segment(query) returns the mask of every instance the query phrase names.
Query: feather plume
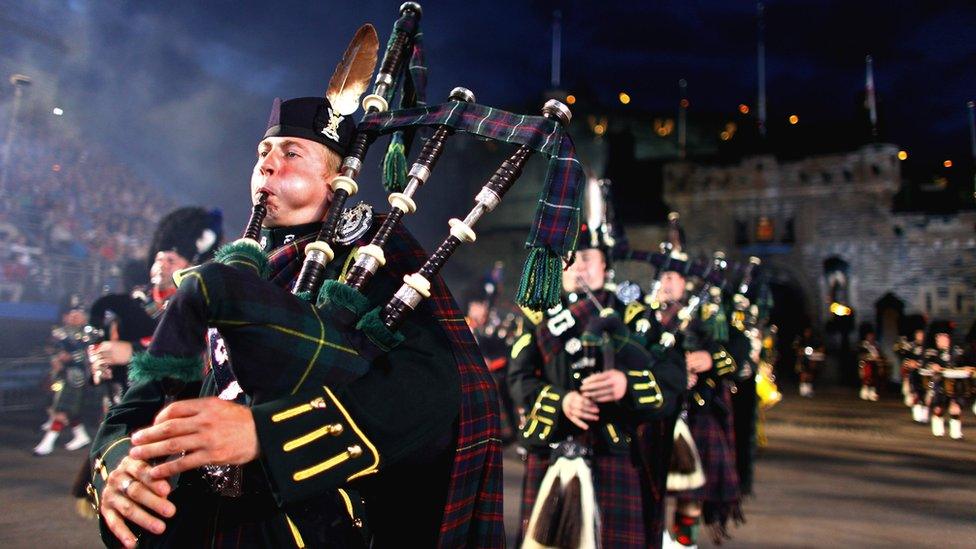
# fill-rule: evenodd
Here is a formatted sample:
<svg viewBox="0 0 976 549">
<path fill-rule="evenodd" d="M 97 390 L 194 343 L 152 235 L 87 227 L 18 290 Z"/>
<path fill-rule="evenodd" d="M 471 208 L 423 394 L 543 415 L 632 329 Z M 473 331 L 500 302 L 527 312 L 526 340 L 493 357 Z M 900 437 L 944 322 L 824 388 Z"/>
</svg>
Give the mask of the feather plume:
<svg viewBox="0 0 976 549">
<path fill-rule="evenodd" d="M 334 113 L 344 116 L 354 113 L 358 107 L 360 97 L 367 89 L 372 79 L 376 64 L 379 44 L 377 34 L 374 27 L 370 24 L 366 24 L 358 29 L 331 78 L 325 95 L 332 106 Z"/>
</svg>

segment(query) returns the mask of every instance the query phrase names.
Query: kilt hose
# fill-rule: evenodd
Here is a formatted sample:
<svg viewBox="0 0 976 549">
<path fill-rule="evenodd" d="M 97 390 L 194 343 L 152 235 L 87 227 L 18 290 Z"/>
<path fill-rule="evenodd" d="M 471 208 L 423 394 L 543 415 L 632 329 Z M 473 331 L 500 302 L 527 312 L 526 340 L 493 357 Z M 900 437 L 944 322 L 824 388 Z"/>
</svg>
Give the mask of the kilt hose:
<svg viewBox="0 0 976 549">
<path fill-rule="evenodd" d="M 645 536 L 644 522 L 646 485 L 641 470 L 628 455 L 596 455 L 591 462 L 594 486 L 601 525 L 601 546 L 608 548 L 644 548 L 648 546 Z M 519 545 L 526 534 L 525 529 L 529 522 L 539 489 L 550 463 L 549 457 L 529 453 L 526 458 L 518 539 Z M 660 537 L 653 541 L 660 542 Z"/>
<path fill-rule="evenodd" d="M 717 524 L 724 527 L 730 517 L 737 520 L 741 518 L 739 481 L 736 466 L 734 426 L 732 414 L 720 412 L 715 405 L 702 407 L 693 405 L 689 409 L 687 422 L 699 452 L 706 479 L 705 484 L 701 488 L 674 493 L 679 504 L 699 501 L 703 502 L 703 519 L 706 524 Z M 731 399 L 727 387 L 713 397 L 722 401 L 726 410 L 731 410 Z"/>
</svg>

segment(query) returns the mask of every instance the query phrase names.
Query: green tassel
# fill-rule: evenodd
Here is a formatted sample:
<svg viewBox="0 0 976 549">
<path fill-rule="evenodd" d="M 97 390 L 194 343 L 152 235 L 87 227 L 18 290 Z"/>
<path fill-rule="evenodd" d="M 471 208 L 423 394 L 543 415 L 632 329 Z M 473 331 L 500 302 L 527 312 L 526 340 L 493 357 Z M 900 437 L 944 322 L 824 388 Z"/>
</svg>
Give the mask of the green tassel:
<svg viewBox="0 0 976 549">
<path fill-rule="evenodd" d="M 407 173 L 407 161 L 405 155 L 405 146 L 403 141 L 402 132 L 396 132 L 393 135 L 383 160 L 383 184 L 387 192 L 400 192 L 406 187 Z"/>
<path fill-rule="evenodd" d="M 135 354 L 127 370 L 130 383 L 150 382 L 170 378 L 186 382 L 202 380 L 203 364 L 199 357 L 152 356 L 147 352 Z"/>
<path fill-rule="evenodd" d="M 303 291 L 295 294 L 298 298 L 306 302 L 311 302 L 312 300 L 312 296 L 311 291 Z"/>
<path fill-rule="evenodd" d="M 213 260 L 219 263 L 253 270 L 257 275 L 263 279 L 267 279 L 270 273 L 269 267 L 268 258 L 265 252 L 245 242 L 239 240 L 223 246 L 217 251 Z"/>
<path fill-rule="evenodd" d="M 724 306 L 718 305 L 716 312 L 708 319 L 708 325 L 713 339 L 720 342 L 727 342 L 729 338 L 728 321 Z"/>
<path fill-rule="evenodd" d="M 517 294 L 517 303 L 535 311 L 541 311 L 551 308 L 558 303 L 561 290 L 562 268 L 562 259 L 550 249 L 545 247 L 530 248 L 522 273 Z"/>
<path fill-rule="evenodd" d="M 323 284 L 319 292 L 316 307 L 320 309 L 324 308 L 334 310 L 339 307 L 345 308 L 353 313 L 356 318 L 362 317 L 367 312 L 369 305 L 368 299 L 358 291 L 351 287 L 335 280 L 327 280 Z"/>
<path fill-rule="evenodd" d="M 399 332 L 394 332 L 387 328 L 380 318 L 380 308 L 378 307 L 365 314 L 357 324 L 357 328 L 365 335 L 379 348 L 384 352 L 388 352 L 402 342 L 406 338 Z"/>
</svg>

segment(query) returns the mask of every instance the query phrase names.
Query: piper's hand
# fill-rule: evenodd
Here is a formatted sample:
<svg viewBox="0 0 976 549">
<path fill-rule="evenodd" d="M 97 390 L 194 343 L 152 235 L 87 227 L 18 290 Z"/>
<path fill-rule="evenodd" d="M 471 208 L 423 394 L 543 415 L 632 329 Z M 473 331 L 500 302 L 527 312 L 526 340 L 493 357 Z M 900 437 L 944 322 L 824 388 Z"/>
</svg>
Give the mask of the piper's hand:
<svg viewBox="0 0 976 549">
<path fill-rule="evenodd" d="M 165 523 L 157 517 L 171 518 L 176 512 L 176 506 L 166 499 L 170 491 L 170 485 L 164 480 L 153 480 L 150 476 L 150 467 L 147 462 L 125 457 L 109 475 L 100 499 L 100 513 L 110 531 L 128 548 L 136 547 L 137 539 L 125 522 L 126 519 L 146 530 L 158 534 L 165 530 Z"/>
<path fill-rule="evenodd" d="M 599 409 L 593 401 L 576 391 L 573 391 L 566 394 L 562 400 L 562 410 L 565 416 L 574 424 L 584 430 L 589 428 L 587 421 L 599 421 Z"/>
<path fill-rule="evenodd" d="M 700 351 L 688 352 L 686 354 L 686 364 L 688 372 L 696 374 L 710 370 L 713 366 L 711 354 L 707 351 L 701 349 Z"/>
<path fill-rule="evenodd" d="M 940 372 L 942 371 L 942 367 L 940 365 L 936 364 L 932 364 L 930 368 L 932 372 Z"/>
<path fill-rule="evenodd" d="M 88 351 L 89 357 L 93 371 L 98 370 L 106 370 L 111 366 L 125 365 L 131 361 L 133 353 L 132 345 L 129 341 L 106 341 L 95 345 L 89 346 Z"/>
<path fill-rule="evenodd" d="M 208 464 L 242 464 L 255 460 L 260 453 L 254 420 L 250 408 L 214 397 L 208 397 L 174 402 L 162 410 L 155 420 L 154 425 L 133 434 L 130 458 L 148 460 L 176 455 L 181 457 L 155 466 L 150 473 L 153 479 L 161 479 Z"/>
<path fill-rule="evenodd" d="M 583 382 L 581 388 L 582 395 L 597 403 L 617 402 L 626 394 L 627 382 L 626 376 L 621 370 L 608 370 L 588 376 Z"/>
<path fill-rule="evenodd" d="M 693 373 L 689 373 L 687 379 L 687 384 L 686 388 L 690 390 L 697 384 L 698 378 L 698 374 Z"/>
</svg>

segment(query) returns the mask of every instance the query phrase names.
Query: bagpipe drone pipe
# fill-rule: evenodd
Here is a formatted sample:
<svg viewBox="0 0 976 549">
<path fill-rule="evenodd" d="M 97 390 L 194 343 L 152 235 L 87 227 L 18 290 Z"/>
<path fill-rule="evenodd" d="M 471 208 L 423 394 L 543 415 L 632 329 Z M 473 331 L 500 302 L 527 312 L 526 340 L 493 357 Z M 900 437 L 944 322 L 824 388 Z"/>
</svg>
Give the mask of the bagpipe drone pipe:
<svg viewBox="0 0 976 549">
<path fill-rule="evenodd" d="M 373 93 L 362 100 L 366 114 L 356 129 L 349 155 L 343 161 L 340 175 L 333 180 L 333 200 L 317 240 L 307 245 L 304 266 L 291 293 L 265 279 L 268 259 L 256 241 L 266 207 L 262 199 L 255 206 L 243 238 L 220 249 L 213 262 L 179 272 L 179 289 L 162 319 L 147 354 L 136 357 L 130 372 L 132 381 L 159 380 L 178 389 L 181 384 L 201 378 L 200 358 L 206 348 L 205 329 L 218 328 L 240 385 L 255 404 L 289 394 L 303 383 L 340 387 L 362 376 L 376 357 L 394 350 L 403 337 L 398 329 L 407 315 L 431 295 L 431 283 L 460 244 L 474 242 L 476 221 L 496 207 L 535 151 L 550 159 L 546 185 L 527 246 L 531 245 L 519 302 L 537 308 L 552 306 L 553 296 L 558 296 L 559 271 L 576 240 L 583 175 L 566 128 L 572 115 L 567 107 L 554 99 L 546 103 L 541 116 L 518 115 L 474 103 L 473 93 L 456 87 L 447 103 L 386 111 L 388 97 L 396 87 L 393 76 L 403 69 L 387 62 L 404 54 L 387 51 Z M 517 150 L 498 167 L 475 197 L 475 206 L 462 218 L 450 219 L 450 234 L 417 271 L 403 276 L 403 285 L 382 302 L 367 298 L 365 291 L 371 279 L 386 263 L 384 248 L 398 229 L 402 217 L 417 210 L 413 195 L 426 183 L 449 138 L 459 132 L 518 145 Z M 352 266 L 345 270 L 333 260 L 345 200 L 359 189 L 353 178 L 359 173 L 368 147 L 378 136 L 413 130 L 422 126 L 434 129 L 404 178 L 405 186 L 389 194 L 390 209 L 368 244 L 359 246 Z M 404 18 L 419 16 L 419 6 L 408 2 L 389 45 L 409 48 L 410 39 L 398 40 L 396 33 L 416 25 L 402 25 Z"/>
</svg>

